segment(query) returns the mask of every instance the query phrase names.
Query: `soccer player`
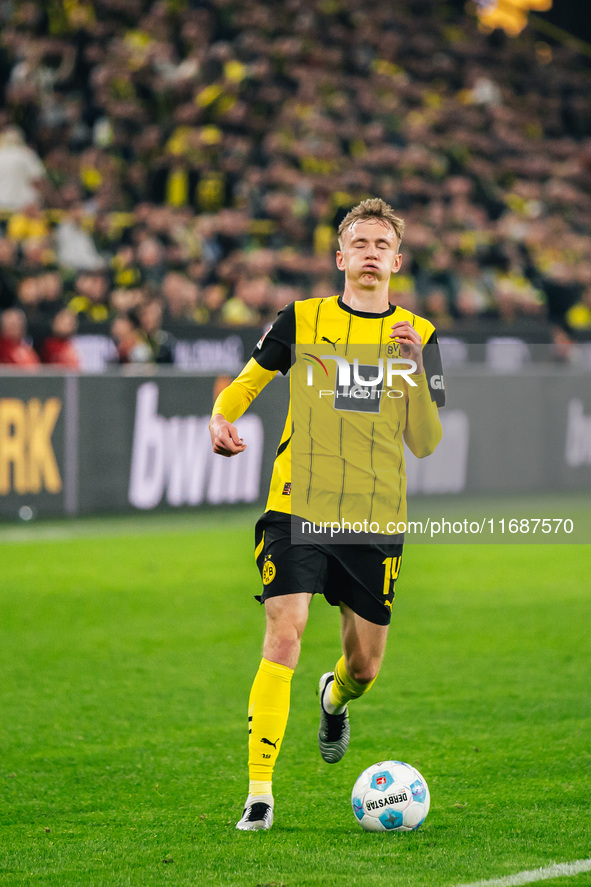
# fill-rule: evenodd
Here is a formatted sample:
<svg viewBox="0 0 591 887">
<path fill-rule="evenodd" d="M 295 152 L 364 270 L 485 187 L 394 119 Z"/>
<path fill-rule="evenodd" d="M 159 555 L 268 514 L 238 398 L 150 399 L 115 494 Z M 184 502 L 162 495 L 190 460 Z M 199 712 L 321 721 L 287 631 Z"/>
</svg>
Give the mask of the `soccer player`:
<svg viewBox="0 0 591 887">
<path fill-rule="evenodd" d="M 345 275 L 343 296 L 298 301 L 283 309 L 238 377 L 217 397 L 209 424 L 214 453 L 233 458 L 247 447 L 233 424 L 277 372 L 291 372 L 290 409 L 275 461 L 266 509 L 255 530 L 255 557 L 262 576 L 266 623 L 262 659 L 249 697 L 249 790 L 242 817 L 236 825 L 239 830 L 270 829 L 273 819 L 272 775 L 286 728 L 290 703 L 290 684 L 297 662 L 312 595 L 319 593 L 341 610 L 342 657 L 320 680 L 320 724 L 318 738 L 321 757 L 329 764 L 342 759 L 350 737 L 348 702 L 364 695 L 372 686 L 382 664 L 402 550 L 399 518 L 407 516 L 403 443 L 419 458 L 432 453 L 442 434 L 438 410 L 445 400 L 436 331 L 429 321 L 388 302 L 390 276 L 401 267 L 400 244 L 405 224 L 383 200 L 374 197 L 353 208 L 339 225 L 336 264 Z M 312 515 L 360 518 L 388 513 L 396 518 L 394 529 L 387 532 L 371 520 L 375 533 L 352 539 L 350 533 L 336 545 L 319 536 L 302 539 L 308 505 Z M 318 395 L 317 404 L 303 400 L 307 421 L 294 424 L 296 391 L 294 348 L 309 363 L 308 386 L 315 372 L 325 379 L 324 391 L 300 386 L 306 397 Z M 355 359 L 355 346 L 373 353 L 373 366 Z M 384 366 L 400 371 L 396 388 L 387 385 Z M 292 534 L 294 520 L 300 530 L 297 541 Z"/>
</svg>

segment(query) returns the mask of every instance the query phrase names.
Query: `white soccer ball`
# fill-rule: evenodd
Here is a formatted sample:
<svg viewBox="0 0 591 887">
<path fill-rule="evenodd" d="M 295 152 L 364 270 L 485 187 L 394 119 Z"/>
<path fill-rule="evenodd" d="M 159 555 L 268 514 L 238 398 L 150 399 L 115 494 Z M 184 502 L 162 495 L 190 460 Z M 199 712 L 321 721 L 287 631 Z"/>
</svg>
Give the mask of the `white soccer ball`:
<svg viewBox="0 0 591 887">
<path fill-rule="evenodd" d="M 406 763 L 398 761 L 385 761 L 373 765 L 363 771 L 356 781 L 352 793 L 351 800 L 355 816 L 362 828 L 368 831 L 409 831 L 417 829 L 424 821 L 430 808 L 430 794 L 426 781 L 417 769 Z"/>
</svg>

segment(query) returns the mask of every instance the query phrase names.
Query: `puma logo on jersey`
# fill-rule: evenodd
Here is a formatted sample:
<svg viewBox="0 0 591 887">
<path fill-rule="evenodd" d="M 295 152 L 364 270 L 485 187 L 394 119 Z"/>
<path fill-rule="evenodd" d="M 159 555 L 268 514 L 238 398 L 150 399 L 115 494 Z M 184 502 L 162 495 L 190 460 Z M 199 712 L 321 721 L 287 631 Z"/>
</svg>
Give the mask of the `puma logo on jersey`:
<svg viewBox="0 0 591 887">
<path fill-rule="evenodd" d="M 341 337 L 337 338 L 334 342 L 327 338 L 327 337 L 323 336 L 320 341 L 326 342 L 332 345 L 336 352 L 336 345 L 340 340 Z"/>
</svg>

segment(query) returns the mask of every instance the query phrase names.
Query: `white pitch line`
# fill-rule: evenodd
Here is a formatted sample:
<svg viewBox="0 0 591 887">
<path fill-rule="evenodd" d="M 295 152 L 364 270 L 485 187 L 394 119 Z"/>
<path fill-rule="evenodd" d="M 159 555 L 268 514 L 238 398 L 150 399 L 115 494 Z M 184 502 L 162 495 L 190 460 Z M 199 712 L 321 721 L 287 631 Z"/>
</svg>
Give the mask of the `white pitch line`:
<svg viewBox="0 0 591 887">
<path fill-rule="evenodd" d="M 559 877 L 574 876 L 587 871 L 591 871 L 591 859 L 587 859 L 566 863 L 555 864 L 550 866 L 529 871 L 525 871 L 501 878 L 489 880 L 482 880 L 468 884 L 458 885 L 458 887 L 519 887 L 524 884 L 533 883 Z"/>
</svg>

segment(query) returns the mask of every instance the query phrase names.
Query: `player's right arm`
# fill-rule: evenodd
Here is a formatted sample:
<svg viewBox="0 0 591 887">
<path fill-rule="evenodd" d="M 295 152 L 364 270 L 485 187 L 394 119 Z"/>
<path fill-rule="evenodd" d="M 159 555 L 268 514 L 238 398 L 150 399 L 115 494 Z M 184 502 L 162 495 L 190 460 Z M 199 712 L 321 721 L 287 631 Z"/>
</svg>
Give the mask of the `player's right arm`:
<svg viewBox="0 0 591 887">
<path fill-rule="evenodd" d="M 238 376 L 228 387 L 223 390 L 215 401 L 209 426 L 213 449 L 214 453 L 226 456 L 233 456 L 243 451 L 246 447 L 233 423 L 244 413 L 252 401 L 276 374 L 276 370 L 268 370 L 261 366 L 255 359 L 251 358 Z"/>
<path fill-rule="evenodd" d="M 254 350 L 253 355 L 239 375 L 228 387 L 223 390 L 215 401 L 209 426 L 214 453 L 230 457 L 243 451 L 246 447 L 233 423 L 243 414 L 254 399 L 275 375 L 280 370 L 284 375 L 289 371 L 291 360 L 291 345 L 295 338 L 295 311 L 293 303 L 281 311 L 275 323 L 261 339 Z"/>
</svg>

